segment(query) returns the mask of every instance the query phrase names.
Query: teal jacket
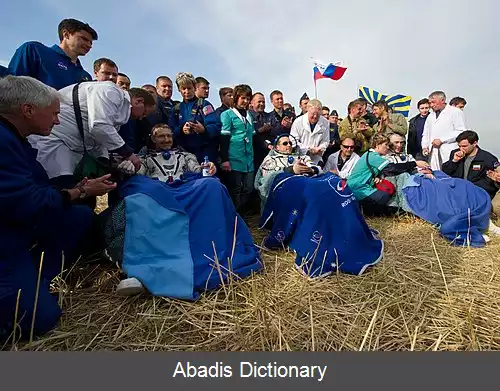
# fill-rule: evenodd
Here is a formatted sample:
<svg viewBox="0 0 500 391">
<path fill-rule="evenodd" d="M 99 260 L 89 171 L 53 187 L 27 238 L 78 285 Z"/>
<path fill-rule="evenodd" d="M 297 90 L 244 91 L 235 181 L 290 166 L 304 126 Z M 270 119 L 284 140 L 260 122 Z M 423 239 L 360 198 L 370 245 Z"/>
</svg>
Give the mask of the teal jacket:
<svg viewBox="0 0 500 391">
<path fill-rule="evenodd" d="M 246 111 L 246 117 L 243 117 L 240 112 L 235 109 L 230 109 L 223 112 L 220 118 L 222 125 L 220 150 L 222 162 L 229 161 L 231 165 L 231 169 L 237 171 L 246 173 L 254 171 L 254 156 L 252 140 L 255 132 L 253 124 L 253 119 L 249 111 Z"/>
</svg>

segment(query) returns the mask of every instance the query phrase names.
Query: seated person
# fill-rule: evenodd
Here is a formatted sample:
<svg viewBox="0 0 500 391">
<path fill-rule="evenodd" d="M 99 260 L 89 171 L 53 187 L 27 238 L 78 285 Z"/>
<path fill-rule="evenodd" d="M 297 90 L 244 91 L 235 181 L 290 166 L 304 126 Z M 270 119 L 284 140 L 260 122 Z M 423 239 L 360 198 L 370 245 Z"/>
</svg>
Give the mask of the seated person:
<svg viewBox="0 0 500 391">
<path fill-rule="evenodd" d="M 354 152 L 355 146 L 354 136 L 351 136 L 347 134 L 342 137 L 340 141 L 340 150 L 330 155 L 324 167 L 324 171 L 329 171 L 343 179 L 347 179 L 355 165 L 360 158 L 358 154 Z"/>
<path fill-rule="evenodd" d="M 452 177 L 465 179 L 473 183 L 487 192 L 492 200 L 497 193 L 498 189 L 494 181 L 488 173 L 494 170 L 498 160 L 494 155 L 478 146 L 479 138 L 478 134 L 471 130 L 466 130 L 459 134 L 456 139 L 459 148 L 454 150 L 450 153 L 450 159 L 442 165 L 442 171 Z M 496 234 L 500 234 L 500 229 L 490 220 L 490 232 Z"/>
<path fill-rule="evenodd" d="M 320 167 L 312 164 L 311 158 L 306 155 L 300 156 L 294 147 L 289 134 L 282 134 L 276 138 L 274 147 L 271 147 L 271 152 L 266 156 L 257 172 L 254 184 L 260 195 L 264 204 L 268 193 L 270 184 L 278 173 L 285 172 L 297 175 L 314 175 L 322 172 Z"/>
<path fill-rule="evenodd" d="M 410 154 L 405 154 L 405 138 L 397 133 L 389 134 L 389 153 L 385 156 L 390 162 L 395 164 L 411 162 L 416 162 L 415 158 Z M 420 173 L 430 178 L 434 178 L 431 168 L 421 168 L 417 167 L 412 171 L 408 173 L 412 173 L 410 174 Z"/>
<path fill-rule="evenodd" d="M 153 143 L 155 147 L 153 151 L 148 151 L 146 155 L 141 158 L 141 167 L 137 174 L 147 176 L 165 182 L 172 182 L 176 180 L 182 179 L 185 173 L 202 173 L 202 168 L 195 155 L 184 151 L 180 149 L 172 149 L 173 141 L 173 132 L 166 124 L 158 124 L 153 127 L 151 137 Z M 208 174 L 211 176 L 215 175 L 216 171 L 215 163 L 209 162 Z"/>
<path fill-rule="evenodd" d="M 411 173 L 416 167 L 425 168 L 429 168 L 428 164 L 423 161 L 409 161 L 398 163 L 391 162 L 386 156 L 389 152 L 389 138 L 382 134 L 376 134 L 372 139 L 372 148 L 362 156 L 353 169 L 347 181 L 356 198 L 363 207 L 364 213 L 372 215 L 388 215 L 394 211 L 386 207 L 394 193 L 394 189 L 391 191 L 377 188 L 377 185 L 384 183 L 380 176 L 394 176 L 406 172 Z"/>
</svg>

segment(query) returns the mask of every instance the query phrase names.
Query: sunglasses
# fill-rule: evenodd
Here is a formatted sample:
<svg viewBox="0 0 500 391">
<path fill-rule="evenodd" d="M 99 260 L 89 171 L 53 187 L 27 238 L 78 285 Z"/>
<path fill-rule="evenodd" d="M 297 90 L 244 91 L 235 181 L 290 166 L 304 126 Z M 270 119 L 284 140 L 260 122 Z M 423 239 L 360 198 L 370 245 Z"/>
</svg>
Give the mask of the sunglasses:
<svg viewBox="0 0 500 391">
<path fill-rule="evenodd" d="M 353 149 L 356 147 L 354 146 L 350 146 L 349 144 L 349 146 L 341 144 L 343 145 L 340 145 L 346 149 Z"/>
<path fill-rule="evenodd" d="M 293 142 L 284 141 L 286 142 L 282 142 L 281 145 L 284 146 L 289 146 L 290 145 L 291 147 L 292 143 Z"/>
</svg>

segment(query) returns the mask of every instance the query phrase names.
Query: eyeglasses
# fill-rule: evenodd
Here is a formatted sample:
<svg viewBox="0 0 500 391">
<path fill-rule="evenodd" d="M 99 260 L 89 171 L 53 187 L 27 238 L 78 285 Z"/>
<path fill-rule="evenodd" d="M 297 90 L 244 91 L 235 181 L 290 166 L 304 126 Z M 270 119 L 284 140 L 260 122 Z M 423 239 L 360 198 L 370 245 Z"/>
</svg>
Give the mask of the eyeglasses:
<svg viewBox="0 0 500 391">
<path fill-rule="evenodd" d="M 286 146 L 290 145 L 291 147 L 292 143 L 290 142 L 286 141 L 281 143 L 282 146 Z"/>
<path fill-rule="evenodd" d="M 344 145 L 342 144 L 340 145 L 346 149 L 354 149 L 355 147 L 356 146 Z"/>
</svg>

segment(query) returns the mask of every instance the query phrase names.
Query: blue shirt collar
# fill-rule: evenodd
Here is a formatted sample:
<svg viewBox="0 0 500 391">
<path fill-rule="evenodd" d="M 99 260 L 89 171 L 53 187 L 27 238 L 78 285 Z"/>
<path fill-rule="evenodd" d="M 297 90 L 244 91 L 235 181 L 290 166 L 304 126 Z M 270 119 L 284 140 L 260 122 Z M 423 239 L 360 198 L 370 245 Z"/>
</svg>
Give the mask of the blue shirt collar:
<svg viewBox="0 0 500 391">
<path fill-rule="evenodd" d="M 55 44 L 50 48 L 54 51 L 60 55 L 66 58 L 70 61 L 72 62 L 70 57 L 61 49 L 59 45 Z M 79 59 L 76 60 L 78 61 L 74 64 L 77 66 L 83 69 Z"/>
</svg>

